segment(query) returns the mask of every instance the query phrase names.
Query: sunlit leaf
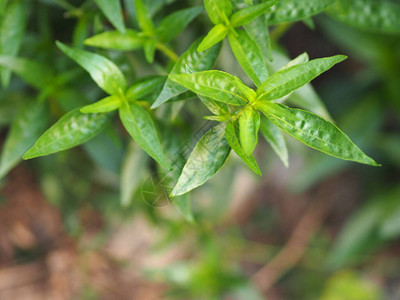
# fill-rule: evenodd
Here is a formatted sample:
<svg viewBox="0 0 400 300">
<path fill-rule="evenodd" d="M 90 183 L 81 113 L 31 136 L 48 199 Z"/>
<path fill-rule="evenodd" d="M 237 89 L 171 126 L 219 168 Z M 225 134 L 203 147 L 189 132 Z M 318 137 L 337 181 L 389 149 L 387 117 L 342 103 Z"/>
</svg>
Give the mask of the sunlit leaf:
<svg viewBox="0 0 400 300">
<path fill-rule="evenodd" d="M 224 24 L 217 24 L 211 29 L 198 47 L 196 51 L 201 52 L 211 47 L 219 42 L 224 39 L 227 34 L 229 30 Z"/>
<path fill-rule="evenodd" d="M 113 49 L 117 50 L 128 51 L 143 48 L 145 43 L 147 39 L 140 33 L 136 31 L 128 28 L 124 34 L 118 31 L 107 31 L 93 36 L 85 40 L 85 44 L 91 46 L 107 49 Z"/>
<path fill-rule="evenodd" d="M 227 22 L 232 12 L 232 5 L 230 1 L 231 0 L 204 0 L 204 5 L 207 11 L 207 13 L 211 21 L 215 24 L 217 24 Z"/>
<path fill-rule="evenodd" d="M 236 12 L 230 17 L 230 21 L 231 25 L 235 27 L 242 26 L 258 17 L 259 16 L 264 13 L 273 5 L 278 1 L 276 0 L 267 0 L 262 3 L 244 8 Z"/>
<path fill-rule="evenodd" d="M 121 99 L 117 96 L 113 95 L 100 100 L 92 104 L 84 106 L 79 110 L 83 113 L 103 113 L 112 111 L 118 109 L 121 105 Z"/>
</svg>

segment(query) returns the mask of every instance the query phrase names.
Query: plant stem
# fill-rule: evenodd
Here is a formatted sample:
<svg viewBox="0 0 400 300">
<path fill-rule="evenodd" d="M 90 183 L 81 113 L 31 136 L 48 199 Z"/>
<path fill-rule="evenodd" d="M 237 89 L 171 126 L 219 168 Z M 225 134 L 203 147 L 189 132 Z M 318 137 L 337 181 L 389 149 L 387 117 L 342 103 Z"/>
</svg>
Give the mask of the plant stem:
<svg viewBox="0 0 400 300">
<path fill-rule="evenodd" d="M 179 57 L 178 56 L 176 53 L 165 45 L 159 42 L 156 44 L 156 48 L 162 52 L 168 57 L 175 62 L 177 61 Z"/>
</svg>

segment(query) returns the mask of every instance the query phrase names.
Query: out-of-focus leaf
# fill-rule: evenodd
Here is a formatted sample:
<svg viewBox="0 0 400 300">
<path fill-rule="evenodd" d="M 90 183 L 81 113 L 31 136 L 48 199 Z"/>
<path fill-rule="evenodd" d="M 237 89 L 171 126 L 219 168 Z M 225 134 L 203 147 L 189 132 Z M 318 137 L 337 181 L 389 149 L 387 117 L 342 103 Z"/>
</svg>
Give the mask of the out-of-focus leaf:
<svg viewBox="0 0 400 300">
<path fill-rule="evenodd" d="M 120 0 L 94 0 L 104 14 L 107 18 L 121 33 L 125 33 L 125 27 L 123 19 L 121 5 Z"/>
<path fill-rule="evenodd" d="M 359 149 L 341 130 L 331 123 L 312 113 L 303 110 L 290 108 L 284 105 L 267 102 L 260 102 L 257 106 L 264 114 L 271 121 L 277 126 L 290 135 L 310 147 L 325 153 L 345 160 L 349 160 L 374 166 L 380 166 L 376 162 Z"/>
<path fill-rule="evenodd" d="M 229 30 L 224 24 L 217 24 L 210 30 L 206 36 L 202 41 L 198 47 L 196 51 L 201 52 L 211 47 L 219 42 L 224 39 L 227 34 Z"/>
<path fill-rule="evenodd" d="M 285 166 L 285 168 L 289 166 L 287 146 L 286 145 L 285 139 L 280 129 L 275 126 L 270 120 L 262 116 L 261 119 L 260 130 L 262 134 L 266 140 L 270 145 L 275 152 L 279 157 Z"/>
<path fill-rule="evenodd" d="M 171 194 L 173 197 L 185 194 L 190 191 L 203 184 L 214 175 L 215 175 L 225 162 L 230 152 L 230 147 L 225 138 L 225 124 L 219 124 L 208 131 L 199 141 L 190 155 L 174 188 Z"/>
<path fill-rule="evenodd" d="M 122 122 L 124 126 L 128 132 L 132 137 L 141 147 L 145 151 L 161 165 L 168 169 L 171 166 L 162 148 L 160 140 L 154 123 L 151 117 L 146 110 L 137 103 L 133 102 L 128 104 L 126 103 L 122 105 L 119 111 L 120 117 Z"/>
<path fill-rule="evenodd" d="M 130 87 L 128 89 L 126 93 L 126 96 L 128 100 L 134 100 L 141 99 L 147 95 L 153 92 L 154 89 L 158 89 L 162 87 L 166 80 L 166 76 L 151 76 L 140 79 L 136 82 Z"/>
<path fill-rule="evenodd" d="M 232 12 L 232 5 L 230 1 L 231 0 L 204 0 L 204 5 L 207 11 L 207 13 L 211 21 L 215 24 L 223 23 L 227 22 Z"/>
<path fill-rule="evenodd" d="M 255 148 L 258 142 L 258 132 L 260 125 L 260 116 L 259 112 L 251 107 L 246 107 L 248 108 L 243 109 L 239 118 L 239 138 L 242 148 L 247 155 L 251 154 Z"/>
<path fill-rule="evenodd" d="M 22 158 L 23 154 L 31 147 L 46 127 L 49 119 L 49 113 L 45 102 L 38 103 L 39 102 L 25 103 L 11 125 L 11 128 L 7 137 L 2 151 L 0 163 L 0 178 L 7 174 Z"/>
<path fill-rule="evenodd" d="M 205 70 L 212 68 L 218 56 L 221 47 L 220 43 L 202 52 L 198 53 L 197 48 L 201 41 L 201 37 L 194 42 L 186 52 L 181 55 L 171 71 L 169 75 L 178 74 L 183 74 L 191 72 L 197 72 Z M 173 97 L 181 94 L 188 89 L 179 84 L 174 82 L 168 78 L 164 85 L 163 89 L 158 97 L 152 106 L 153 109 L 156 108 L 166 102 Z"/>
<path fill-rule="evenodd" d="M 260 50 L 256 43 L 255 43 L 245 31 L 238 29 L 236 31 L 237 35 L 231 32 L 228 36 L 231 47 L 234 54 L 236 58 L 244 70 L 249 76 L 255 84 L 256 86 L 260 86 L 268 77 L 268 70 L 264 61 L 264 59 Z"/>
<path fill-rule="evenodd" d="M 231 16 L 230 21 L 231 25 L 235 27 L 242 26 L 247 23 L 253 20 L 259 16 L 264 13 L 273 5 L 278 1 L 276 0 L 268 0 L 264 2 L 259 4 L 250 6 L 242 9 L 236 12 Z"/>
<path fill-rule="evenodd" d="M 226 124 L 226 126 L 225 133 L 227 142 L 228 142 L 230 146 L 241 159 L 258 175 L 262 175 L 257 163 L 251 153 L 247 155 L 240 144 L 235 128 L 235 123 L 231 121 Z"/>
<path fill-rule="evenodd" d="M 147 40 L 144 45 L 144 49 L 145 57 L 148 63 L 152 64 L 154 62 L 154 58 L 156 49 L 156 42 L 152 40 Z"/>
<path fill-rule="evenodd" d="M 112 111 L 118 109 L 121 105 L 121 99 L 117 96 L 113 95 L 100 100 L 92 104 L 83 107 L 79 110 L 83 113 L 103 113 Z"/>
<path fill-rule="evenodd" d="M 400 200 L 399 202 L 400 196 L 400 188 L 398 187 L 391 190 L 384 195 L 383 198 L 378 200 L 382 201 L 382 199 L 385 203 L 389 203 L 388 207 L 386 208 L 380 225 L 379 232 L 380 236 L 384 239 L 392 239 L 397 238 L 400 234 Z"/>
<path fill-rule="evenodd" d="M 143 31 L 151 36 L 153 36 L 155 32 L 154 24 L 153 23 L 142 0 L 135 0 L 134 4 L 135 2 L 136 15 L 139 26 Z"/>
<path fill-rule="evenodd" d="M 164 18 L 156 28 L 156 33 L 159 38 L 161 42 L 168 42 L 174 39 L 191 21 L 203 11 L 203 7 L 198 6 L 180 10 L 175 12 L 168 16 Z"/>
<path fill-rule="evenodd" d="M 101 132 L 104 128 L 110 116 L 109 114 L 84 114 L 80 112 L 80 108 L 78 108 L 66 114 L 51 127 L 43 133 L 33 146 L 24 154 L 23 159 L 31 159 L 37 157 L 43 156 L 62 151 L 79 145 L 89 140 Z"/>
<path fill-rule="evenodd" d="M 259 16 L 259 17 L 244 25 L 244 28 L 249 35 L 254 41 L 261 52 L 263 56 L 265 61 L 272 61 L 273 58 L 272 53 L 270 40 L 269 35 L 268 27 L 263 16 Z"/>
<path fill-rule="evenodd" d="M 187 221 L 190 223 L 194 224 L 195 222 L 194 216 L 193 216 L 190 198 L 189 194 L 185 194 L 180 196 L 174 197 L 173 202 L 178 208 L 186 220 Z"/>
<path fill-rule="evenodd" d="M 83 68 L 88 72 L 97 85 L 105 91 L 110 94 L 116 94 L 121 91 L 124 91 L 126 87 L 126 81 L 123 75 L 118 67 L 112 62 L 104 57 L 97 54 L 74 48 L 66 46 L 62 43 L 57 41 L 57 46 L 68 56 L 79 64 Z"/>
<path fill-rule="evenodd" d="M 5 10 L 6 7 L 9 0 L 0 0 L 0 16 L 2 16 L 4 14 Z"/>
<path fill-rule="evenodd" d="M 337 5 L 340 13 L 345 14 L 347 13 L 350 7 L 351 3 L 351 1 L 347 0 L 336 0 Z"/>
<path fill-rule="evenodd" d="M 143 48 L 145 43 L 147 39 L 140 33 L 136 31 L 128 28 L 124 34 L 118 31 L 107 31 L 93 36 L 85 40 L 85 44 L 91 46 L 107 49 L 113 49 L 117 50 L 128 51 Z"/>
<path fill-rule="evenodd" d="M 205 71 L 188 74 L 174 74 L 169 76 L 170 79 L 198 94 L 218 101 L 233 105 L 245 105 L 250 97 L 250 96 L 254 91 L 246 86 L 236 77 L 221 71 L 216 71 Z"/>
<path fill-rule="evenodd" d="M 82 47 L 87 36 L 89 31 L 90 22 L 86 16 L 81 16 L 78 20 L 74 28 L 72 40 L 73 40 L 72 45 L 77 48 L 82 48 Z"/>
<path fill-rule="evenodd" d="M 0 55 L 12 56 L 16 56 L 20 47 L 25 28 L 27 17 L 27 2 L 22 0 L 13 0 L 7 7 L 3 15 L 0 19 Z M 9 83 L 11 73 L 9 69 L 1 68 L 1 81 L 3 87 L 7 87 Z"/>
</svg>

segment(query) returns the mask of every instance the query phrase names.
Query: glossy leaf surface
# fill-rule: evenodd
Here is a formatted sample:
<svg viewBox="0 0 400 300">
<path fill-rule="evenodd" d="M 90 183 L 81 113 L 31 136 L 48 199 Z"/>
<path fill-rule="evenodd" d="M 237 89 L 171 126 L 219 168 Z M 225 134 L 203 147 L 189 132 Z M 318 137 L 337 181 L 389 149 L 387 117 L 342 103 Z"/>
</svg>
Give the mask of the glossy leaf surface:
<svg viewBox="0 0 400 300">
<path fill-rule="evenodd" d="M 211 21 L 215 24 L 223 23 L 227 21 L 230 16 L 232 12 L 232 5 L 230 1 L 231 0 L 204 0 L 204 5 L 207 11 L 207 13 Z"/>
<path fill-rule="evenodd" d="M 100 100 L 92 104 L 85 106 L 79 110 L 83 113 L 103 113 L 112 111 L 118 109 L 121 105 L 121 99 L 117 96 L 113 95 Z"/>
<path fill-rule="evenodd" d="M 260 125 L 260 114 L 255 110 L 251 107 L 246 107 L 242 112 L 239 118 L 239 138 L 242 148 L 247 155 L 251 154 L 255 148 L 258 142 L 258 132 Z"/>
<path fill-rule="evenodd" d="M 227 34 L 229 29 L 223 24 L 217 24 L 210 30 L 199 46 L 198 45 L 197 51 L 201 52 L 209 48 L 224 39 Z"/>
<path fill-rule="evenodd" d="M 262 3 L 244 8 L 236 12 L 231 16 L 230 21 L 231 25 L 235 27 L 242 26 L 247 23 L 253 20 L 259 16 L 264 13 L 273 5 L 278 1 L 276 0 L 267 0 Z"/>
</svg>

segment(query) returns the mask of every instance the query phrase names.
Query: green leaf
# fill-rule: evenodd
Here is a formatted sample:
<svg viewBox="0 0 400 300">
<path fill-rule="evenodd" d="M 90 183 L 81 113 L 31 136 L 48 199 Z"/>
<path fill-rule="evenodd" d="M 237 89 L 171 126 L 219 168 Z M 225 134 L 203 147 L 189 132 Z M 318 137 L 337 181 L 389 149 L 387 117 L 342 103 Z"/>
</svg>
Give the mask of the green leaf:
<svg viewBox="0 0 400 300">
<path fill-rule="evenodd" d="M 79 110 L 83 113 L 103 113 L 112 111 L 118 109 L 121 105 L 121 100 L 119 96 L 117 96 L 113 95 L 100 100 L 92 104 L 84 106 Z"/>
<path fill-rule="evenodd" d="M 238 29 L 240 30 L 236 30 L 237 36 L 233 33 L 229 33 L 228 37 L 230 45 L 235 56 L 245 72 L 246 72 L 255 84 L 256 86 L 260 86 L 268 77 L 268 70 L 265 64 L 264 59 L 260 50 L 256 43 L 255 43 L 245 31 Z"/>
<path fill-rule="evenodd" d="M 230 147 L 225 138 L 225 124 L 219 124 L 208 131 L 199 141 L 190 155 L 174 188 L 171 194 L 171 196 L 175 197 L 186 193 L 203 184 L 214 175 L 215 175 L 225 162 L 230 152 Z"/>
<path fill-rule="evenodd" d="M 235 125 L 234 121 L 229 121 L 226 125 L 225 133 L 226 139 L 230 146 L 241 159 L 258 175 L 262 175 L 257 163 L 251 154 L 246 154 L 241 145 L 240 144 L 239 139 L 236 132 Z"/>
<path fill-rule="evenodd" d="M 198 47 L 196 51 L 201 52 L 211 47 L 219 42 L 224 39 L 227 34 L 229 30 L 224 24 L 217 24 L 209 31 L 207 35 L 202 41 L 200 45 Z"/>
<path fill-rule="evenodd" d="M 299 55 L 295 58 L 289 61 L 286 65 L 279 69 L 279 71 L 286 69 L 287 69 L 294 66 L 299 64 L 308 62 L 309 61 L 309 57 L 307 53 L 305 52 Z"/>
<path fill-rule="evenodd" d="M 84 114 L 80 112 L 80 108 L 79 108 L 67 113 L 51 127 L 41 135 L 32 148 L 31 148 L 24 154 L 23 159 L 31 159 L 37 157 L 43 156 L 62 151 L 79 145 L 91 139 L 101 132 L 105 127 L 110 115 L 108 114 Z"/>
<path fill-rule="evenodd" d="M 198 97 L 201 101 L 213 114 L 218 115 L 227 115 L 229 114 L 229 110 L 226 104 L 224 103 L 218 102 L 211 99 L 210 98 L 199 95 L 198 96 Z"/>
<path fill-rule="evenodd" d="M 123 19 L 121 6 L 120 1 L 121 0 L 94 0 L 104 14 L 111 23 L 112 24 L 122 33 L 125 33 L 125 27 Z"/>
<path fill-rule="evenodd" d="M 136 82 L 130 87 L 128 89 L 126 93 L 126 96 L 128 100 L 136 100 L 140 99 L 149 94 L 153 92 L 154 89 L 159 89 L 164 84 L 166 80 L 166 76 L 151 76 L 140 79 Z"/>
<path fill-rule="evenodd" d="M 287 0 L 280 0 L 265 14 L 266 20 L 270 26 L 271 25 L 289 22 L 298 21 L 317 14 L 325 10 L 331 6 L 335 4 L 335 0 L 309 0 L 305 1 Z"/>
<path fill-rule="evenodd" d="M 224 23 L 228 24 L 228 19 L 232 13 L 232 5 L 230 1 L 231 0 L 204 0 L 204 5 L 207 11 L 207 13 L 211 21 L 215 24 Z"/>
<path fill-rule="evenodd" d="M 335 17 L 335 18 L 349 25 L 365 30 L 379 33 L 390 34 L 400 34 L 400 5 L 397 3 L 393 3 L 389 1 L 380 1 L 358 0 L 354 0 L 350 2 L 346 15 L 340 12 L 330 14 Z"/>
<path fill-rule="evenodd" d="M 0 16 L 2 17 L 5 12 L 5 9 L 9 0 L 0 0 Z"/>
<path fill-rule="evenodd" d="M 152 40 L 149 40 L 145 42 L 144 46 L 144 50 L 146 61 L 151 64 L 154 62 L 154 57 L 156 49 L 156 42 Z"/>
<path fill-rule="evenodd" d="M 242 9 L 236 12 L 231 16 L 230 21 L 231 25 L 234 27 L 242 26 L 250 22 L 259 16 L 267 11 L 273 5 L 278 1 L 276 0 L 268 0 L 260 4 L 250 6 Z"/>
<path fill-rule="evenodd" d="M 259 16 L 259 17 L 244 25 L 244 28 L 253 41 L 254 41 L 261 52 L 265 61 L 272 61 L 273 59 L 270 39 L 269 34 L 268 27 L 263 16 Z"/>
<path fill-rule="evenodd" d="M 145 109 L 135 102 L 133 102 L 128 104 L 126 103 L 122 105 L 119 111 L 120 118 L 125 128 L 132 137 L 139 145 L 145 151 L 161 165 L 168 169 L 171 166 L 162 148 L 160 140 L 154 123 L 151 117 Z"/>
<path fill-rule="evenodd" d="M 89 73 L 92 78 L 97 84 L 101 88 L 106 92 L 110 94 L 116 94 L 120 92 L 125 90 L 126 86 L 126 82 L 125 78 L 118 67 L 112 62 L 106 58 L 97 54 L 74 48 L 66 46 L 62 43 L 57 41 L 56 43 L 59 48 L 68 56 L 76 62 Z"/>
<path fill-rule="evenodd" d="M 337 5 L 340 13 L 342 14 L 346 14 L 349 10 L 351 5 L 351 1 L 347 0 L 336 0 Z"/>
<path fill-rule="evenodd" d="M 239 118 L 239 138 L 242 148 L 247 155 L 250 155 L 254 150 L 258 142 L 258 132 L 260 125 L 260 115 L 256 109 L 255 111 L 251 105 L 242 110 L 241 114 Z"/>
<path fill-rule="evenodd" d="M 213 67 L 217 58 L 221 48 L 220 43 L 202 52 L 197 52 L 197 48 L 201 41 L 201 37 L 192 44 L 188 50 L 181 55 L 171 71 L 170 76 L 174 74 L 183 74 L 191 72 L 197 72 L 209 69 Z M 188 90 L 181 85 L 174 82 L 169 78 L 168 78 L 164 85 L 163 89 L 158 97 L 152 106 L 152 109 L 156 108 L 166 102 L 173 97 L 183 93 Z"/>
<path fill-rule="evenodd" d="M 0 55 L 8 55 L 13 57 L 17 54 L 20 47 L 25 29 L 26 22 L 27 18 L 27 2 L 20 0 L 13 0 L 8 6 L 4 14 L 0 20 Z M 0 69 L 1 73 L 1 79 L 3 87 L 7 87 L 9 83 L 10 79 L 11 73 L 9 69 Z"/>
<path fill-rule="evenodd" d="M 345 55 L 337 55 L 330 57 L 316 59 L 303 63 L 298 64 L 288 68 L 279 71 L 270 76 L 259 88 L 257 91 L 257 99 L 261 101 L 272 100 L 278 99 L 303 86 L 322 73 L 330 69 L 331 67 L 347 58 Z"/>
<path fill-rule="evenodd" d="M 98 34 L 91 37 L 85 40 L 85 44 L 91 46 L 107 49 L 112 49 L 124 51 L 137 50 L 135 49 L 143 48 L 145 43 L 147 39 L 140 33 L 136 31 L 131 29 L 127 29 L 125 34 L 118 31 L 109 31 Z"/>
<path fill-rule="evenodd" d="M 150 36 L 154 36 L 155 30 L 154 25 L 152 21 L 142 0 L 136 0 L 134 1 L 135 5 L 136 13 L 138 23 L 140 28 L 146 33 Z"/>
<path fill-rule="evenodd" d="M 51 72 L 46 66 L 35 61 L 23 58 L 18 58 L 10 56 L 0 56 L 0 65 L 7 68 L 15 73 L 19 76 L 25 81 L 29 84 L 40 90 L 45 89 L 50 84 L 51 78 Z"/>
<path fill-rule="evenodd" d="M 227 73 L 213 70 L 214 71 L 206 71 L 189 74 L 176 74 L 168 76 L 170 79 L 182 85 L 188 89 L 202 96 L 208 97 L 217 101 L 218 101 L 233 105 L 244 105 L 247 103 L 249 96 L 253 91 L 242 83 L 238 78 Z"/>
<path fill-rule="evenodd" d="M 288 156 L 288 152 L 284 136 L 283 135 L 279 128 L 275 126 L 273 122 L 266 118 L 267 117 L 262 116 L 261 119 L 260 130 L 262 134 L 265 139 L 270 145 L 274 151 L 279 157 L 285 166 L 285 168 L 289 166 Z"/>
<path fill-rule="evenodd" d="M 333 124 L 312 113 L 303 110 L 290 108 L 284 105 L 267 102 L 259 102 L 256 107 L 261 110 L 267 118 L 284 131 L 293 137 L 312 148 L 341 159 L 353 161 L 374 166 L 380 166 L 376 162 L 365 154 L 338 128 Z"/>
<path fill-rule="evenodd" d="M 156 28 L 156 34 L 161 42 L 168 42 L 174 39 L 189 23 L 203 11 L 203 7 L 197 6 L 199 7 L 194 7 L 180 10 L 173 13 L 164 18 Z"/>
<path fill-rule="evenodd" d="M 35 101 L 35 102 L 25 104 L 19 112 L 12 124 L 8 135 L 5 141 L 0 160 L 0 178 L 7 174 L 22 158 L 22 155 L 33 145 L 45 128 L 49 119 L 49 112 L 45 103 L 43 102 L 39 103 Z"/>
</svg>

